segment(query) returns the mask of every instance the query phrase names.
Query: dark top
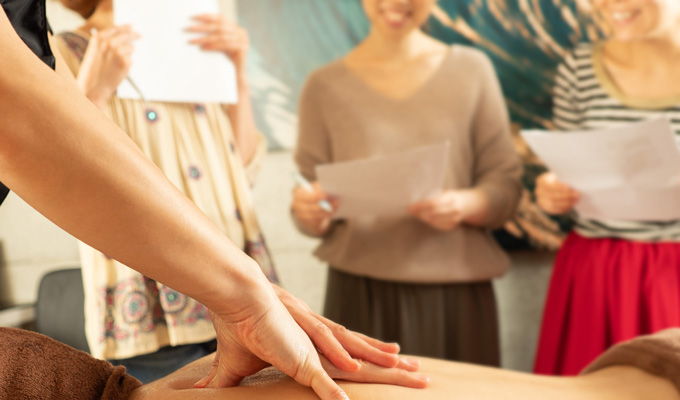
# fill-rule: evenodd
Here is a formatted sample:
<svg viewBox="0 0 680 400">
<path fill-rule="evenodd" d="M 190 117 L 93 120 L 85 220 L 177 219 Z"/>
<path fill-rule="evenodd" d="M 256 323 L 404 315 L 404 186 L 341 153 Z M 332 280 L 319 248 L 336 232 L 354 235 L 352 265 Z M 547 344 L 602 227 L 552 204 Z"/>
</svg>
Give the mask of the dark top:
<svg viewBox="0 0 680 400">
<path fill-rule="evenodd" d="M 48 32 L 50 29 L 46 16 L 45 7 L 45 0 L 0 0 L 0 4 L 7 15 L 10 22 L 20 37 L 31 50 L 44 62 L 54 70 L 55 65 L 55 59 L 51 50 L 48 39 Z M 4 200 L 9 192 L 9 189 L 0 182 L 0 204 Z"/>
</svg>

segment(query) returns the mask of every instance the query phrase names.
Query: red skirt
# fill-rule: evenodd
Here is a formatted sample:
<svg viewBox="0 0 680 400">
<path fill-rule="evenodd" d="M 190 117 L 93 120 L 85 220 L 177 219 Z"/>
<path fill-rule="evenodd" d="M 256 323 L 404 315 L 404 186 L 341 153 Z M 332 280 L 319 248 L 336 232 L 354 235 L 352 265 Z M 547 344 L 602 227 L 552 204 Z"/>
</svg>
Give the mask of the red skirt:
<svg viewBox="0 0 680 400">
<path fill-rule="evenodd" d="M 671 242 L 647 243 L 608 238 L 598 239 L 585 238 L 573 232 L 567 238 L 556 258 L 545 307 L 534 372 L 553 375 L 575 375 L 613 344 L 670 327 L 680 326 L 680 243 Z"/>
</svg>

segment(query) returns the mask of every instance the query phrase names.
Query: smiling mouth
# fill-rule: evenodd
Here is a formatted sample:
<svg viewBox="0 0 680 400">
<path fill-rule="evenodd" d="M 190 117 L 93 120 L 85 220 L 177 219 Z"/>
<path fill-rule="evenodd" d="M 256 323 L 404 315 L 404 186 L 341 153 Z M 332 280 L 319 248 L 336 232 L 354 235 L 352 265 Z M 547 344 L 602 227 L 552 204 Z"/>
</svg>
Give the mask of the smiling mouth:
<svg viewBox="0 0 680 400">
<path fill-rule="evenodd" d="M 381 8 L 381 13 L 386 21 L 391 25 L 395 26 L 399 26 L 406 22 L 411 16 L 412 12 L 409 10 L 401 8 Z"/>
<path fill-rule="evenodd" d="M 616 12 L 612 12 L 610 15 L 613 22 L 619 25 L 623 25 L 629 23 L 635 19 L 639 13 L 638 11 L 620 11 Z"/>
</svg>

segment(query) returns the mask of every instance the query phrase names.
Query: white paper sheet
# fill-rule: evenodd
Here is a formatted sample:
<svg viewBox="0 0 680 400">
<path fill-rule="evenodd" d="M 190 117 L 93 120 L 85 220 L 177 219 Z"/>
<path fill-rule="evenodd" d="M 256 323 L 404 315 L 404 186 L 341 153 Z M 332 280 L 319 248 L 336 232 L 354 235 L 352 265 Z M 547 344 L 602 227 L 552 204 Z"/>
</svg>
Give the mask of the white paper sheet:
<svg viewBox="0 0 680 400">
<path fill-rule="evenodd" d="M 338 163 L 320 165 L 316 167 L 317 177 L 321 186 L 326 193 L 337 198 L 339 206 L 333 218 L 345 218 L 365 216 L 394 216 L 406 214 L 408 206 L 423 199 L 441 193 L 449 157 L 449 141 L 437 144 L 421 147 L 405 152 L 386 156 Z"/>
<path fill-rule="evenodd" d="M 129 24 L 142 36 L 136 42 L 129 77 L 140 90 L 146 100 L 198 103 L 202 102 L 235 103 L 237 99 L 236 79 L 234 66 L 225 55 L 217 52 L 202 51 L 199 47 L 187 42 L 199 34 L 185 32 L 186 28 L 193 25 L 192 16 L 205 13 L 215 14 L 219 12 L 217 0 L 114 0 L 114 19 L 116 25 Z M 118 88 L 117 93 L 120 98 L 140 99 L 139 94 L 128 81 L 124 80 Z"/>
<path fill-rule="evenodd" d="M 582 193 L 581 197 L 575 209 L 582 217 L 604 220 L 666 221 L 680 219 L 680 152 L 669 122 L 662 118 L 601 130 L 562 132 L 525 131 L 521 134 L 533 150 L 559 179 Z"/>
</svg>

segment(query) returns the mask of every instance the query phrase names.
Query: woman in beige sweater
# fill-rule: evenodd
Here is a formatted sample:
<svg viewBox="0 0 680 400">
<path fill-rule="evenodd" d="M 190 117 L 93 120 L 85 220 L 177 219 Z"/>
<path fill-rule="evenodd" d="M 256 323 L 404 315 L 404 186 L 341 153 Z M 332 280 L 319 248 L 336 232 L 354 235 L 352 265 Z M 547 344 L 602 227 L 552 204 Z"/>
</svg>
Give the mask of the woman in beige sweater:
<svg viewBox="0 0 680 400">
<path fill-rule="evenodd" d="M 423 33 L 419 28 L 428 18 L 435 0 L 364 0 L 363 5 L 371 25 L 370 35 L 347 56 L 316 71 L 309 77 L 301 98 L 299 135 L 295 157 L 301 175 L 313 182 L 314 192 L 299 187 L 295 190 L 292 208 L 297 225 L 305 233 L 323 238 L 315 254 L 330 265 L 324 314 L 355 330 L 387 340 L 399 342 L 406 353 L 493 365 L 499 364 L 496 309 L 491 279 L 502 275 L 509 265 L 507 257 L 487 232 L 503 224 L 513 214 L 520 195 L 521 166 L 511 144 L 509 121 L 502 94 L 491 64 L 485 55 L 476 50 L 461 46 L 446 46 Z M 446 142 L 450 143 L 450 155 L 442 194 L 411 205 L 402 215 L 391 217 L 373 216 L 332 221 L 332 213 L 322 209 L 318 203 L 327 197 L 316 181 L 316 165 L 398 153 L 421 146 Z"/>
</svg>

